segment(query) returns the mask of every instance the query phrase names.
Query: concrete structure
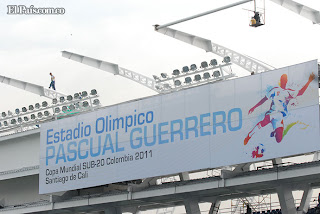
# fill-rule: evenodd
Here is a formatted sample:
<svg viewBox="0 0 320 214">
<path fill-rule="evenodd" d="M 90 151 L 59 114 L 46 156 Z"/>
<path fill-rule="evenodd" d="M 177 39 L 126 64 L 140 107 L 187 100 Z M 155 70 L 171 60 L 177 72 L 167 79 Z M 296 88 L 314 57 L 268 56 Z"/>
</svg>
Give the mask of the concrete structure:
<svg viewBox="0 0 320 214">
<path fill-rule="evenodd" d="M 320 187 L 320 163 L 316 158 L 313 162 L 283 166 L 279 159 L 273 161 L 274 167 L 249 171 L 249 164 L 242 164 L 226 170 L 221 170 L 220 176 L 215 176 L 199 179 L 190 180 L 189 173 L 180 174 L 180 181 L 175 181 L 164 183 L 156 182 L 161 178 L 148 178 L 144 180 L 140 184 L 131 182 L 114 184 L 47 195 L 39 195 L 38 177 L 39 169 L 39 157 L 40 129 L 36 129 L 0 137 L 0 200 L 1 204 L 0 213 L 122 213 L 127 212 L 134 213 L 145 210 L 184 205 L 187 213 L 200 213 L 199 202 L 206 202 L 212 203 L 209 213 L 217 213 L 221 201 L 237 198 L 242 198 L 265 194 L 277 193 L 283 213 L 305 213 L 309 206 L 312 189 Z M 298 212 L 293 202 L 292 190 L 303 190 L 304 194 Z"/>
</svg>

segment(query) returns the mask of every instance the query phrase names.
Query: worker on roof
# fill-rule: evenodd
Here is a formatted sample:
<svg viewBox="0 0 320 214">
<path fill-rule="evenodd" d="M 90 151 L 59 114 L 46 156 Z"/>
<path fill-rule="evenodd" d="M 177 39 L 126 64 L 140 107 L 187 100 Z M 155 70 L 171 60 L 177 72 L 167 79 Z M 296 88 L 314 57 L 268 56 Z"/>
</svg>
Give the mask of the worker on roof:
<svg viewBox="0 0 320 214">
<path fill-rule="evenodd" d="M 49 90 L 52 86 L 53 90 L 56 90 L 55 85 L 55 76 L 53 76 L 53 75 L 50 71 L 51 80 L 51 84 L 50 82 Z"/>
</svg>

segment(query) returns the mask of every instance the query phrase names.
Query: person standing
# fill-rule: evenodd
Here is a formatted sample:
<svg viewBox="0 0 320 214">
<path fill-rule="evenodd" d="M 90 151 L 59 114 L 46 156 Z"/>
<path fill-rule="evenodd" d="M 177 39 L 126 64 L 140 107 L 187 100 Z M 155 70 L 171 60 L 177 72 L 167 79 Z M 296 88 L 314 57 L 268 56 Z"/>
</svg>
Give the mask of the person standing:
<svg viewBox="0 0 320 214">
<path fill-rule="evenodd" d="M 49 90 L 52 86 L 53 90 L 56 90 L 55 85 L 55 75 L 54 77 L 52 73 L 50 73 L 51 78 L 51 82 L 49 88 Z"/>
<path fill-rule="evenodd" d="M 252 214 L 252 210 L 248 204 L 247 206 L 247 210 L 246 214 Z"/>
</svg>

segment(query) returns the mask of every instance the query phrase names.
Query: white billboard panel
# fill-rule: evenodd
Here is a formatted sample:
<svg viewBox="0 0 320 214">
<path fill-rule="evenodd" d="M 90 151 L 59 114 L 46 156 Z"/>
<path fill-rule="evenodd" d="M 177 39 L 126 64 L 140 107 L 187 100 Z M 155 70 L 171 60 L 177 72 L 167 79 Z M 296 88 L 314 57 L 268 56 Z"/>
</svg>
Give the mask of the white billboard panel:
<svg viewBox="0 0 320 214">
<path fill-rule="evenodd" d="M 93 112 L 51 122 L 42 125 L 41 129 L 40 162 L 40 194 L 83 188 L 117 182 L 171 174 L 180 172 L 211 168 L 287 156 L 320 150 L 319 135 L 319 109 L 317 71 L 317 61 L 313 61 L 259 74 L 213 84 L 209 84 L 173 93 L 151 97 L 104 108 Z"/>
</svg>

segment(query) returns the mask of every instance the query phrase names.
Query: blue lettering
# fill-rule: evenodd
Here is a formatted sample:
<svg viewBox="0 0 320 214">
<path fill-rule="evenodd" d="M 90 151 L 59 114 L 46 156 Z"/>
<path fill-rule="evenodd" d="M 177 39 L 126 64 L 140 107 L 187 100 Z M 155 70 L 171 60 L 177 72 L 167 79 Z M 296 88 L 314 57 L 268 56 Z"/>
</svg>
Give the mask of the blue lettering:
<svg viewBox="0 0 320 214">
<path fill-rule="evenodd" d="M 61 141 L 64 142 L 65 141 L 65 137 L 62 135 L 66 132 L 62 129 L 61 130 Z"/>
<path fill-rule="evenodd" d="M 136 126 L 136 114 L 134 114 L 134 126 Z M 136 112 L 136 110 L 133 111 Z"/>
<path fill-rule="evenodd" d="M 146 113 L 146 122 L 149 123 L 153 122 L 153 113 L 154 112 L 150 111 Z M 149 114 L 150 116 L 152 118 L 149 118 Z"/>
<path fill-rule="evenodd" d="M 106 134 L 106 136 L 103 149 L 102 155 L 104 155 L 107 150 L 111 150 L 112 153 L 114 153 L 114 150 L 111 137 L 110 134 Z M 107 147 L 108 143 L 108 140 L 110 143 L 109 147 L 108 145 Z"/>
<path fill-rule="evenodd" d="M 72 130 L 70 129 L 68 129 L 66 133 L 67 133 L 66 136 L 66 140 L 72 140 Z"/>
<path fill-rule="evenodd" d="M 143 116 L 143 119 L 145 115 L 143 114 L 145 113 L 140 113 L 138 116 L 138 124 L 141 125 L 144 123 L 144 118 L 141 123 L 140 121 L 140 116 Z"/>
<path fill-rule="evenodd" d="M 223 131 L 224 134 L 226 131 L 226 125 L 224 124 L 226 119 L 226 115 L 224 111 L 217 111 L 219 112 L 214 112 L 213 115 L 213 134 L 215 135 L 217 133 L 216 128 L 220 126 L 222 127 Z M 218 123 L 217 120 L 217 116 L 220 116 L 218 115 L 222 116 L 222 121 Z"/>
<path fill-rule="evenodd" d="M 75 141 L 71 141 L 73 142 L 69 142 L 68 145 L 68 150 L 69 156 L 68 154 L 67 159 L 68 161 L 72 161 L 76 160 L 77 156 L 77 151 L 76 149 L 72 149 L 71 148 L 72 145 L 74 148 L 76 148 L 77 145 Z M 71 158 L 70 159 L 70 154 L 73 154 L 73 157 Z"/>
<path fill-rule="evenodd" d="M 163 129 L 161 128 L 168 125 L 168 122 L 162 122 L 164 123 L 159 123 L 158 128 L 159 137 L 158 135 L 159 140 L 159 144 L 169 143 L 168 142 L 170 141 L 167 139 L 163 140 L 162 137 L 162 135 L 165 135 L 169 133 L 167 132 L 169 131 L 165 130 L 164 131 L 160 129 Z"/>
<path fill-rule="evenodd" d="M 93 138 L 90 139 L 90 156 L 93 157 L 99 156 L 101 152 L 101 137 L 99 134 L 98 139 L 98 146 L 95 148 L 94 147 L 93 142 Z M 95 153 L 94 154 L 94 149 L 97 149 L 98 151 Z"/>
<path fill-rule="evenodd" d="M 79 159 L 86 159 L 88 156 L 88 151 L 85 149 L 81 148 L 81 146 L 84 142 L 88 147 L 88 141 L 87 139 L 83 139 L 79 141 L 78 148 L 78 155 Z M 83 155 L 82 156 L 81 151 L 85 151 L 85 154 Z"/>
<path fill-rule="evenodd" d="M 96 121 L 96 125 L 95 129 L 97 134 L 101 134 L 104 130 L 105 129 L 105 125 L 104 118 L 102 117 L 98 118 Z M 99 128 L 99 121 L 102 121 L 102 125 L 101 130 Z"/>
<path fill-rule="evenodd" d="M 124 151 L 124 147 L 119 147 L 118 140 L 118 132 L 116 132 L 116 152 L 119 152 Z"/>
<path fill-rule="evenodd" d="M 53 131 L 53 129 L 49 129 L 48 131 L 47 129 L 47 144 L 51 144 L 54 142 L 50 141 L 49 142 L 49 138 L 53 137 L 53 135 L 49 135 L 49 133 Z"/>
<path fill-rule="evenodd" d="M 126 117 L 126 123 L 125 132 L 127 132 L 128 127 L 131 127 L 132 125 L 133 119 L 131 115 L 127 116 Z M 130 120 L 130 125 L 129 122 L 129 118 Z"/>
<path fill-rule="evenodd" d="M 241 129 L 242 125 L 242 112 L 240 108 L 233 108 L 235 109 L 231 109 L 228 113 L 228 129 L 231 131 L 236 131 Z M 231 126 L 231 114 L 235 112 L 239 113 L 238 114 L 239 122 L 238 126 L 234 127 Z"/>
<path fill-rule="evenodd" d="M 74 131 L 73 135 L 74 139 L 80 138 L 80 123 L 78 123 L 78 127 L 74 129 Z"/>
<path fill-rule="evenodd" d="M 58 143 L 59 141 L 59 132 L 55 132 L 57 133 L 54 133 L 54 143 Z"/>
<path fill-rule="evenodd" d="M 46 165 L 48 165 L 48 160 L 54 158 L 55 154 L 55 147 L 53 146 L 48 146 L 46 149 Z M 50 151 L 52 151 L 51 155 L 50 152 Z"/>
<path fill-rule="evenodd" d="M 63 145 L 65 144 L 60 144 L 58 150 L 57 154 L 56 163 L 56 165 L 61 158 L 65 163 L 66 161 L 66 159 Z"/>
<path fill-rule="evenodd" d="M 138 132 L 140 134 L 142 133 L 142 129 L 140 128 L 136 128 L 132 129 L 132 130 L 130 134 L 130 144 L 132 149 L 137 149 L 141 147 L 142 145 L 142 137 L 136 137 L 133 141 L 133 136 L 134 132 Z M 134 140 L 138 142 L 138 144 L 136 145 L 134 145 Z"/>
<path fill-rule="evenodd" d="M 209 135 L 211 134 L 210 131 L 204 131 L 204 127 L 209 126 L 210 126 L 210 122 L 204 122 L 204 118 L 209 117 L 210 117 L 210 113 L 205 113 L 207 114 L 201 114 L 200 117 L 200 135 L 203 136 Z"/>
<path fill-rule="evenodd" d="M 189 139 L 189 132 L 193 131 L 195 135 L 195 137 L 198 137 L 198 132 L 197 128 L 198 124 L 198 118 L 195 116 L 190 117 L 186 118 L 185 122 L 186 132 L 186 139 Z M 189 121 L 194 121 L 194 123 L 193 127 L 189 127 Z"/>
<path fill-rule="evenodd" d="M 180 140 L 183 140 L 183 134 L 182 130 L 183 126 L 183 123 L 181 119 L 177 119 L 179 120 L 175 120 L 171 121 L 170 131 L 171 133 L 171 142 L 174 142 L 174 135 L 179 134 L 180 136 Z M 179 129 L 178 130 L 174 130 L 175 124 L 178 124 L 179 125 Z"/>
<path fill-rule="evenodd" d="M 121 116 L 120 118 L 113 119 L 113 130 L 115 130 L 115 126 L 118 130 L 120 126 L 120 122 L 121 122 L 121 126 L 123 129 L 124 125 L 124 120 Z"/>
<path fill-rule="evenodd" d="M 88 125 L 86 126 L 85 126 L 84 130 L 84 134 L 86 137 L 90 136 L 91 132 L 91 127 L 92 126 Z"/>
<path fill-rule="evenodd" d="M 153 138 L 152 142 L 148 142 L 148 138 L 150 138 L 152 137 L 148 137 L 147 126 L 144 127 L 144 144 L 147 146 L 151 146 L 155 145 L 156 141 L 156 124 L 154 124 L 153 127 L 153 131 L 152 135 L 148 135 L 150 136 L 154 136 L 152 138 Z"/>
</svg>

